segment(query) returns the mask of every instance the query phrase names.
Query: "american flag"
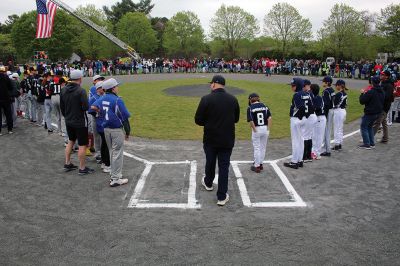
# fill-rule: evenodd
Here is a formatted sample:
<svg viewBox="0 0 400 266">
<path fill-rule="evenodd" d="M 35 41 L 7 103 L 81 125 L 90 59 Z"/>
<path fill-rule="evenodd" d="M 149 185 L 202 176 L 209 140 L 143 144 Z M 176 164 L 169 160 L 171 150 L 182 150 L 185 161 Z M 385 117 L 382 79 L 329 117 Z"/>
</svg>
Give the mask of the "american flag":
<svg viewBox="0 0 400 266">
<path fill-rule="evenodd" d="M 50 38 L 52 34 L 53 28 L 54 18 L 56 13 L 57 5 L 51 1 L 49 0 L 36 0 L 38 16 L 37 14 L 37 25 L 36 38 Z"/>
</svg>

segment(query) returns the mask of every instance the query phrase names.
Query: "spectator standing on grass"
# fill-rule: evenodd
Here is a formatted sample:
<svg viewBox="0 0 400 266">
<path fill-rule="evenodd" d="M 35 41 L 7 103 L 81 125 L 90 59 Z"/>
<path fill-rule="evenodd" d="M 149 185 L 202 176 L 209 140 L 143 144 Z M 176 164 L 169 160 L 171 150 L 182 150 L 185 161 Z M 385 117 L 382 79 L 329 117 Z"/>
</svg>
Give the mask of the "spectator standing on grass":
<svg viewBox="0 0 400 266">
<path fill-rule="evenodd" d="M 373 127 L 374 131 L 374 135 L 377 133 L 378 129 L 382 126 L 383 135 L 381 141 L 379 142 L 383 143 L 387 143 L 389 139 L 388 128 L 387 119 L 387 115 L 390 109 L 391 105 L 394 100 L 394 88 L 393 84 L 391 80 L 391 75 L 390 71 L 386 70 L 382 72 L 381 72 L 380 76 L 381 82 L 381 86 L 385 94 L 384 104 L 382 113 L 375 122 Z"/>
<path fill-rule="evenodd" d="M 0 66 L 0 137 L 2 134 L 2 125 L 3 111 L 6 118 L 8 133 L 12 135 L 13 123 L 11 109 L 11 98 L 10 93 L 12 89 L 12 86 L 11 81 L 7 75 L 5 73 L 5 68 L 4 66 Z"/>
<path fill-rule="evenodd" d="M 200 102 L 195 115 L 195 123 L 200 126 L 204 126 L 203 146 L 206 158 L 205 172 L 205 176 L 201 181 L 206 190 L 213 191 L 213 181 L 215 177 L 215 170 L 217 158 L 219 171 L 217 198 L 218 198 L 217 204 L 221 206 L 225 205 L 229 201 L 229 196 L 227 192 L 228 188 L 228 179 L 230 159 L 235 139 L 235 125 L 239 120 L 240 110 L 238 102 L 236 98 L 225 91 L 225 78 L 220 75 L 215 75 L 210 83 L 211 93 L 201 98 Z"/>
<path fill-rule="evenodd" d="M 109 184 L 111 188 L 126 184 L 128 183 L 128 179 L 123 177 L 122 173 L 123 165 L 124 140 L 129 140 L 130 131 L 131 131 L 129 120 L 130 114 L 126 108 L 122 99 L 118 97 L 119 87 L 119 83 L 113 78 L 106 80 L 102 83 L 102 87 L 106 92 L 106 94 L 100 98 L 92 105 L 92 109 L 99 112 L 99 115 L 105 118 L 103 124 L 105 140 L 109 149 L 111 171 L 110 173 L 111 179 Z"/>
<path fill-rule="evenodd" d="M 371 80 L 372 89 L 366 91 L 363 89 L 361 89 L 361 94 L 359 98 L 360 104 L 365 105 L 364 112 L 364 116 L 362 117 L 360 129 L 363 140 L 363 144 L 358 147 L 370 150 L 370 149 L 375 147 L 374 134 L 373 127 L 374 123 L 382 113 L 384 104 L 385 94 L 382 89 L 380 85 L 380 81 L 379 77 L 372 77 Z"/>
<path fill-rule="evenodd" d="M 79 151 L 78 149 L 79 167 L 79 175 L 86 175 L 94 172 L 94 170 L 86 167 L 86 148 L 88 144 L 88 119 L 86 113 L 88 109 L 88 101 L 86 91 L 81 86 L 83 74 L 80 70 L 73 70 L 70 74 L 70 79 L 68 84 L 62 89 L 60 99 L 60 105 L 62 114 L 65 118 L 66 127 L 69 141 L 65 150 L 65 161 L 64 170 L 68 172 L 77 169 L 78 167 L 71 163 L 71 153 L 76 141 L 78 141 Z"/>
</svg>

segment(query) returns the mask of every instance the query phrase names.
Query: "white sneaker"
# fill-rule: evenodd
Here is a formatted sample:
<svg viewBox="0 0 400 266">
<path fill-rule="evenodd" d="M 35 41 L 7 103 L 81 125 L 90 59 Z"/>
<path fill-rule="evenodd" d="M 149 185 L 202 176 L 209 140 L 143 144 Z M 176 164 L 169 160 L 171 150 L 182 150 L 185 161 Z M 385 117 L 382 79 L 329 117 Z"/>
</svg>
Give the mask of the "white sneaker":
<svg viewBox="0 0 400 266">
<path fill-rule="evenodd" d="M 229 200 L 229 195 L 227 192 L 226 197 L 225 199 L 220 201 L 220 200 L 217 201 L 217 205 L 222 206 L 224 206 Z"/>
<path fill-rule="evenodd" d="M 106 167 L 104 163 L 101 164 L 101 169 L 104 169 Z"/>
<path fill-rule="evenodd" d="M 8 134 L 13 134 L 13 132 L 11 131 L 9 131 Z"/>
<path fill-rule="evenodd" d="M 109 167 L 105 166 L 102 171 L 105 173 L 110 173 L 111 172 L 111 168 L 108 166 Z"/>
<path fill-rule="evenodd" d="M 213 190 L 213 186 L 209 187 L 205 184 L 205 180 L 204 182 L 205 177 L 203 177 L 201 181 L 201 183 L 206 190 L 208 191 L 212 191 Z"/>
<path fill-rule="evenodd" d="M 120 178 L 122 179 L 116 179 L 118 180 L 112 179 L 110 182 L 110 187 L 114 187 L 126 184 L 128 183 L 128 179 L 124 178 Z"/>
</svg>

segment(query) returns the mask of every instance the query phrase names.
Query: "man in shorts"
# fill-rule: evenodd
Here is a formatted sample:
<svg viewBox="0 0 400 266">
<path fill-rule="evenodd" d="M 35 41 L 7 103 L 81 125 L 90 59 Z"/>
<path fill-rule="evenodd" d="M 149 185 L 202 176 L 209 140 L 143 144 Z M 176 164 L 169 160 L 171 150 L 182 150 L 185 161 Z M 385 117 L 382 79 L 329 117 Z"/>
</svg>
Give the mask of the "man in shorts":
<svg viewBox="0 0 400 266">
<path fill-rule="evenodd" d="M 94 172 L 94 170 L 86 167 L 86 148 L 88 144 L 88 122 L 87 111 L 89 107 L 86 91 L 81 88 L 83 73 L 79 70 L 73 70 L 70 74 L 70 79 L 68 84 L 62 89 L 60 97 L 60 106 L 62 114 L 65 118 L 65 122 L 69 141 L 65 150 L 65 160 L 64 171 L 68 172 L 77 169 L 77 167 L 71 163 L 71 153 L 74 145 L 77 139 L 79 148 L 78 152 L 79 166 L 79 175 L 86 175 Z"/>
</svg>

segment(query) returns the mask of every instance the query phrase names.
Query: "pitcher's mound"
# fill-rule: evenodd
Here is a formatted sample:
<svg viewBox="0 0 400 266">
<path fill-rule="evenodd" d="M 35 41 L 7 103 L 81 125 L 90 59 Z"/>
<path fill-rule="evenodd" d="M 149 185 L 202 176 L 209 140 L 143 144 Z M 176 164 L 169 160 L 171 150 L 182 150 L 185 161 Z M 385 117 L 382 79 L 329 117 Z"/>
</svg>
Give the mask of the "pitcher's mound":
<svg viewBox="0 0 400 266">
<path fill-rule="evenodd" d="M 201 97 L 210 93 L 211 91 L 210 86 L 207 84 L 200 84 L 196 85 L 187 85 L 168 88 L 163 91 L 168 95 L 176 96 L 193 97 Z M 225 89 L 228 93 L 233 95 L 237 95 L 245 93 L 245 91 L 241 89 L 234 87 L 227 86 Z"/>
</svg>

